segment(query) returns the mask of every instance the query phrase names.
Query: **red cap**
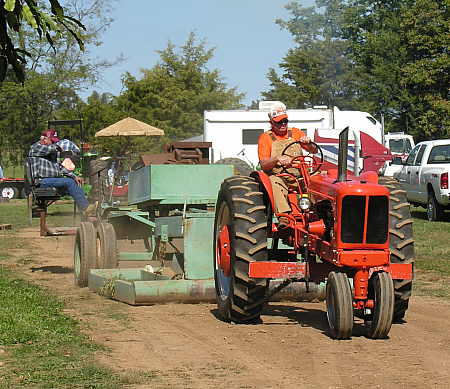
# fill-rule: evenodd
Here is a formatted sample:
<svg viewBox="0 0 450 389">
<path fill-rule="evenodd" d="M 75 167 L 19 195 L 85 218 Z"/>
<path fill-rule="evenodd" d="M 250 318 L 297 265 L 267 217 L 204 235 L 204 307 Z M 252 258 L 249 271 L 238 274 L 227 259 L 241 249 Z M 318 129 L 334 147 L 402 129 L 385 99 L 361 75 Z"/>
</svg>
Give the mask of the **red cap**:
<svg viewBox="0 0 450 389">
<path fill-rule="evenodd" d="M 58 142 L 60 139 L 58 138 L 56 130 L 50 129 L 48 130 L 43 131 L 41 135 L 45 137 L 50 138 L 50 140 L 54 143 Z"/>
</svg>

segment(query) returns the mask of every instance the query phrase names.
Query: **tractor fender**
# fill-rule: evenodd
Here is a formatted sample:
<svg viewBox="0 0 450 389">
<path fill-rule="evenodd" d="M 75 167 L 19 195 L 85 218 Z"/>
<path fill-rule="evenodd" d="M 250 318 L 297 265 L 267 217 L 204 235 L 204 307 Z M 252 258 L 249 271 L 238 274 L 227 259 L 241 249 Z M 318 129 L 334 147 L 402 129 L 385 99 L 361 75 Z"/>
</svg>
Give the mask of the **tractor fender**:
<svg viewBox="0 0 450 389">
<path fill-rule="evenodd" d="M 269 177 L 265 172 L 261 171 L 254 171 L 249 175 L 253 178 L 260 183 L 261 183 L 264 189 L 267 194 L 270 201 L 272 211 L 273 210 L 275 210 L 274 202 L 274 198 L 273 194 L 272 187 Z"/>
</svg>

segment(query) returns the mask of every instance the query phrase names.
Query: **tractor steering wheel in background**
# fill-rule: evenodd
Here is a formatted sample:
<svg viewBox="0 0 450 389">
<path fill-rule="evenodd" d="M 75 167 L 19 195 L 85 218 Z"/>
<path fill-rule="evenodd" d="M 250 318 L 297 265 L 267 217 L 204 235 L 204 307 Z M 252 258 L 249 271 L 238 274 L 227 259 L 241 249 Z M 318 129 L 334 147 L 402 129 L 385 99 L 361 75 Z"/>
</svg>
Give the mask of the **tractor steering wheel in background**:
<svg viewBox="0 0 450 389">
<path fill-rule="evenodd" d="M 302 151 L 307 154 L 299 156 L 294 156 L 287 153 L 288 149 L 292 146 L 296 144 L 302 145 L 303 142 L 298 141 L 294 141 L 285 147 L 280 155 L 286 155 L 293 158 L 291 162 L 302 162 L 307 164 L 311 168 L 310 175 L 315 174 L 319 170 L 322 165 L 324 161 L 323 154 L 322 150 L 319 145 L 314 142 L 311 142 L 307 144 L 315 145 L 317 149 L 316 153 L 312 153 L 302 148 Z"/>
</svg>

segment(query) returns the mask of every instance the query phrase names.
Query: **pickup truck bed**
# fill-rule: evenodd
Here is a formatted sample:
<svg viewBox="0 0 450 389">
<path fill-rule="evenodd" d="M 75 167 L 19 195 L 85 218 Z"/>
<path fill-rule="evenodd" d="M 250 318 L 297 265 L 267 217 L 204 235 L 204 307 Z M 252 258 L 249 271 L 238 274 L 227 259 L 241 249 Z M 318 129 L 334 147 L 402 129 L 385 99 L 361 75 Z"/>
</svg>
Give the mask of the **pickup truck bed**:
<svg viewBox="0 0 450 389">
<path fill-rule="evenodd" d="M 445 210 L 450 208 L 450 190 L 449 186 L 450 164 L 450 138 L 445 140 L 425 141 L 416 145 L 399 171 L 393 175 L 400 182 L 401 186 L 407 193 L 408 201 L 413 204 L 422 206 L 426 208 L 428 220 L 432 221 L 443 220 L 445 216 Z"/>
</svg>

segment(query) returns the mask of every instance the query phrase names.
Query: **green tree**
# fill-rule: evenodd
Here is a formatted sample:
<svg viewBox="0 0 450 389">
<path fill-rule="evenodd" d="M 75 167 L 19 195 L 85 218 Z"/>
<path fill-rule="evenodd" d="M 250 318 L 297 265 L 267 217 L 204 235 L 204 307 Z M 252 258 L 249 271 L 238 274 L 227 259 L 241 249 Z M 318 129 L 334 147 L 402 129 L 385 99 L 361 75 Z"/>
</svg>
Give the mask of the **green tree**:
<svg viewBox="0 0 450 389">
<path fill-rule="evenodd" d="M 83 42 L 80 35 L 80 31 L 84 28 L 83 24 L 76 19 L 65 14 L 63 9 L 58 0 L 48 0 L 50 10 L 38 4 L 37 0 L 0 0 L 0 82 L 5 79 L 8 65 L 12 66 L 16 76 L 19 81 L 24 82 L 25 78 L 24 65 L 26 62 L 26 56 L 31 56 L 24 48 L 15 46 L 13 36 L 20 33 L 24 25 L 30 26 L 40 38 L 45 39 L 51 47 L 54 43 L 54 36 L 66 31 L 76 40 L 81 50 L 83 50 Z"/>
<path fill-rule="evenodd" d="M 341 19 L 344 2 L 340 0 L 316 0 L 316 7 L 303 7 L 296 1 L 290 2 L 286 7 L 290 12 L 292 16 L 288 21 L 277 20 L 276 23 L 290 32 L 297 46 L 289 51 L 280 64 L 281 76 L 273 69 L 269 70 L 268 75 L 271 85 L 271 90 L 262 93 L 263 97 L 269 100 L 282 100 L 291 108 L 301 108 L 316 105 L 336 105 L 342 108 L 349 108 L 356 105 L 357 87 L 356 78 L 352 68 L 352 64 L 346 55 L 348 48 L 347 40 L 341 39 Z"/>
<path fill-rule="evenodd" d="M 343 37 L 348 40 L 351 48 L 349 53 L 359 74 L 360 95 L 364 100 L 364 104 L 372 111 L 386 114 L 388 129 L 406 131 L 415 136 L 417 140 L 448 137 L 450 133 L 450 105 L 449 101 L 450 69 L 449 46 L 450 48 L 450 4 L 448 0 L 390 0 L 375 2 L 367 0 L 355 0 L 350 3 L 344 15 L 345 23 L 343 30 Z"/>
<path fill-rule="evenodd" d="M 206 65 L 213 55 L 214 49 L 207 49 L 204 42 L 197 43 L 195 34 L 191 33 L 178 52 L 175 45 L 170 42 L 164 50 L 158 52 L 160 56 L 160 62 L 152 68 L 142 70 L 143 78 L 137 79 L 127 72 L 123 78 L 124 92 L 119 98 L 119 107 L 130 116 L 164 130 L 166 135 L 165 141 L 180 140 L 203 133 L 203 111 L 213 109 L 229 109 L 242 107 L 241 100 L 244 95 L 237 92 L 236 88 L 228 89 L 222 80 L 218 70 L 209 70 Z"/>
<path fill-rule="evenodd" d="M 92 60 L 88 55 L 91 47 L 98 47 L 101 43 L 101 35 L 107 28 L 111 21 L 108 15 L 112 2 L 105 0 L 66 0 L 64 4 L 66 13 L 83 22 L 86 27 L 81 36 L 87 46 L 85 52 L 80 52 L 77 41 L 70 32 L 61 31 L 52 38 L 52 48 L 46 40 L 35 36 L 33 28 L 21 27 L 20 34 L 10 37 L 29 52 L 26 75 L 23 85 L 16 84 L 12 72 L 8 73 L 7 81 L 0 84 L 0 136 L 3 146 L 0 150 L 0 161 L 5 165 L 19 162 L 31 143 L 47 125 L 47 121 L 53 119 L 77 119 L 82 118 L 83 103 L 77 94 L 82 88 L 95 82 L 104 68 L 112 65 L 116 62 Z M 79 127 L 65 127 L 61 129 L 61 134 L 76 141 L 80 140 Z M 14 150 L 20 152 L 11 153 L 6 150 Z"/>
</svg>

